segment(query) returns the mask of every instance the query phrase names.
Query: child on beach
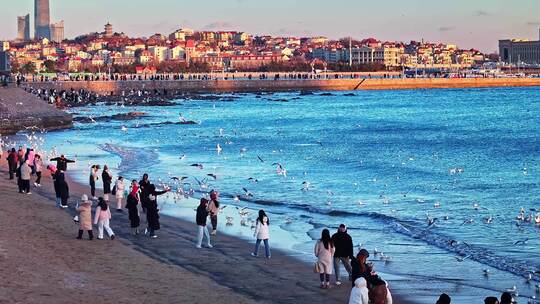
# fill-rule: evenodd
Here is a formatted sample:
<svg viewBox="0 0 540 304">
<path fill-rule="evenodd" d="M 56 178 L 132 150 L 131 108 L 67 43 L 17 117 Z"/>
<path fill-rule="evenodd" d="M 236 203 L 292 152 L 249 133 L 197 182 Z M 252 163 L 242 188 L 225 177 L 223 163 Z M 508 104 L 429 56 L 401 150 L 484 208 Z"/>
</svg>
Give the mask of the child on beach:
<svg viewBox="0 0 540 304">
<path fill-rule="evenodd" d="M 257 240 L 256 241 L 254 252 L 250 253 L 254 257 L 258 256 L 259 247 L 262 240 L 264 242 L 266 258 L 270 259 L 271 255 L 270 250 L 268 242 L 269 238 L 269 220 L 264 210 L 259 210 L 259 215 L 256 221 L 254 236 Z"/>
<path fill-rule="evenodd" d="M 207 208 L 209 213 L 212 227 L 212 230 L 211 235 L 216 235 L 217 233 L 217 225 L 219 209 L 220 204 L 218 200 L 219 198 L 219 192 L 213 189 L 210 193 L 210 201 Z"/>
<path fill-rule="evenodd" d="M 113 231 L 110 227 L 109 224 L 111 217 L 110 209 L 104 199 L 101 196 L 98 200 L 98 205 L 96 208 L 94 218 L 94 224 L 98 226 L 98 235 L 97 239 L 102 241 L 103 237 L 103 230 L 105 229 L 111 240 L 114 240 L 115 236 Z"/>
<path fill-rule="evenodd" d="M 210 242 L 210 237 L 208 229 L 206 225 L 208 214 L 207 208 L 208 204 L 208 200 L 205 198 L 201 198 L 200 203 L 197 209 L 196 214 L 196 222 L 198 226 L 198 230 L 196 248 L 201 248 L 202 243 L 203 241 L 203 237 L 206 237 L 207 241 L 207 248 L 212 248 L 213 247 Z"/>
<path fill-rule="evenodd" d="M 115 193 L 112 194 L 115 195 L 117 202 L 116 206 L 117 212 L 122 212 L 122 201 L 124 197 L 125 186 L 123 177 L 119 176 L 116 182 L 114 187 Z"/>
<path fill-rule="evenodd" d="M 104 165 L 103 171 L 102 172 L 103 192 L 104 194 L 103 199 L 108 202 L 109 202 L 109 195 L 111 192 L 112 175 L 110 174 L 109 169 L 107 165 Z"/>
<path fill-rule="evenodd" d="M 39 154 L 35 154 L 34 161 L 34 169 L 37 177 L 35 183 L 34 181 L 34 186 L 39 187 L 41 187 L 41 180 L 42 174 L 43 162 L 40 155 Z"/>
<path fill-rule="evenodd" d="M 132 180 L 131 186 L 131 190 L 127 198 L 126 209 L 128 209 L 128 215 L 133 235 L 138 235 L 139 233 L 140 218 L 139 214 L 138 207 L 137 207 L 140 202 L 140 197 L 139 192 L 140 192 L 138 184 L 136 180 Z"/>
<path fill-rule="evenodd" d="M 79 203 L 75 211 L 79 212 L 79 229 L 77 239 L 82 239 L 83 233 L 85 230 L 88 232 L 89 240 L 93 239 L 92 223 L 91 212 L 91 201 L 89 201 L 87 195 L 82 195 L 80 205 Z"/>
<path fill-rule="evenodd" d="M 367 284 L 366 280 L 362 277 L 361 277 L 359 278 L 358 278 L 354 281 L 355 287 L 353 287 L 351 291 L 349 300 L 348 304 L 369 304 L 369 300 Z"/>
<path fill-rule="evenodd" d="M 320 276 L 320 280 L 321 284 L 320 287 L 325 289 L 330 287 L 330 276 L 333 271 L 333 257 L 335 250 L 330 234 L 328 229 L 323 229 L 321 237 L 316 243 L 314 250 L 315 255 L 317 258 L 318 271 Z"/>
</svg>

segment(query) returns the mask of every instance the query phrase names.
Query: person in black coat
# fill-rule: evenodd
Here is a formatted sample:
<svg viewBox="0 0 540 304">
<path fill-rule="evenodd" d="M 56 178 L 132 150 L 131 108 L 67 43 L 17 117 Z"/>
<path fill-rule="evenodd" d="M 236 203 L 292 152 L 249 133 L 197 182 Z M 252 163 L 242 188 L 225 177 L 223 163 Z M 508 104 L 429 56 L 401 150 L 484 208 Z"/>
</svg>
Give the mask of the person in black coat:
<svg viewBox="0 0 540 304">
<path fill-rule="evenodd" d="M 340 276 L 340 261 L 342 262 L 350 278 L 351 272 L 351 267 L 349 259 L 353 254 L 353 244 L 351 236 L 347 232 L 346 226 L 343 224 L 341 224 L 337 232 L 332 235 L 332 240 L 334 244 L 335 248 L 334 259 L 334 264 L 336 280 L 336 285 L 341 285 Z"/>
<path fill-rule="evenodd" d="M 112 177 L 110 173 L 107 165 L 104 165 L 103 172 L 102 170 L 102 175 L 103 189 L 104 197 L 103 197 L 105 201 L 109 202 L 109 194 L 111 193 L 111 189 Z"/>
<path fill-rule="evenodd" d="M 211 248 L 213 247 L 210 242 L 210 237 L 208 229 L 206 224 L 207 220 L 209 214 L 207 208 L 209 201 L 205 198 L 201 198 L 200 204 L 197 208 L 196 215 L 196 222 L 198 227 L 198 231 L 196 244 L 196 248 L 201 248 L 202 243 L 203 239 L 203 236 L 205 236 L 207 240 L 207 247 Z"/>
<path fill-rule="evenodd" d="M 160 229 L 159 216 L 159 211 L 157 203 L 157 196 L 167 193 L 170 189 L 166 189 L 162 191 L 157 191 L 155 185 L 150 183 L 147 187 L 147 190 L 149 195 L 146 208 L 147 226 L 147 232 L 151 238 L 157 238 L 155 231 Z"/>
<path fill-rule="evenodd" d="M 356 284 L 354 283 L 357 278 L 363 277 L 367 283 L 370 277 L 371 277 L 372 267 L 371 265 L 367 263 L 367 259 L 369 256 L 369 252 L 365 249 L 361 249 L 356 257 L 351 256 L 351 278 L 353 288 Z"/>
<path fill-rule="evenodd" d="M 150 200 L 149 197 L 150 193 L 149 192 L 149 187 L 150 183 L 149 178 L 147 173 L 143 173 L 143 178 L 139 181 L 140 193 L 140 197 L 142 210 L 146 213 L 147 205 L 148 205 Z"/>
<path fill-rule="evenodd" d="M 128 214 L 132 231 L 132 234 L 137 235 L 139 234 L 140 216 L 139 217 L 138 205 L 140 201 L 139 190 L 140 190 L 136 180 L 132 180 L 131 191 L 127 198 L 126 207 L 128 210 Z"/>
<path fill-rule="evenodd" d="M 65 179 L 65 175 L 63 171 L 59 170 L 58 169 L 56 175 L 55 180 L 56 186 L 58 190 L 58 194 L 61 200 L 61 208 L 67 208 L 68 206 L 69 192 L 69 188 L 68 184 Z"/>
<path fill-rule="evenodd" d="M 63 172 L 67 171 L 67 163 L 74 163 L 75 161 L 67 159 L 64 155 L 59 156 L 61 157 L 57 157 L 50 160 L 51 161 L 56 161 L 57 163 L 56 167 L 57 169 L 58 170 L 65 171 Z"/>
<path fill-rule="evenodd" d="M 12 148 L 8 155 L 7 160 L 8 164 L 8 168 L 9 172 L 10 180 L 13 180 L 14 178 L 14 173 L 16 172 L 17 168 L 17 160 L 18 156 L 16 151 L 15 148 Z"/>
</svg>

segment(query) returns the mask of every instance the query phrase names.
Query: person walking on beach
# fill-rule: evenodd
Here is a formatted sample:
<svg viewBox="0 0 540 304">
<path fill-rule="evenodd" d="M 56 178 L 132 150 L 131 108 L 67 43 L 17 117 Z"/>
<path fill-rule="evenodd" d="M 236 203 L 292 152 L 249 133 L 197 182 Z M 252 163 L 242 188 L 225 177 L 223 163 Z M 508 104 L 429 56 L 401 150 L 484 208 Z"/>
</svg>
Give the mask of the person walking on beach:
<svg viewBox="0 0 540 304">
<path fill-rule="evenodd" d="M 346 226 L 344 224 L 340 224 L 338 231 L 332 235 L 332 240 L 334 244 L 335 248 L 334 261 L 334 265 L 336 281 L 336 285 L 341 285 L 340 276 L 340 262 L 342 262 L 350 278 L 351 274 L 351 267 L 349 259 L 353 254 L 353 244 L 351 236 L 347 232 Z"/>
<path fill-rule="evenodd" d="M 22 193 L 31 194 L 30 189 L 30 184 L 31 172 L 32 172 L 28 159 L 21 164 L 20 169 L 20 175 L 21 185 L 19 188 L 19 193 Z"/>
<path fill-rule="evenodd" d="M 109 169 L 107 165 L 104 165 L 102 173 L 103 191 L 104 194 L 103 199 L 107 202 L 109 202 L 109 195 L 111 192 L 112 176 L 109 171 Z"/>
<path fill-rule="evenodd" d="M 142 179 L 139 181 L 140 195 L 141 206 L 144 213 L 146 213 L 147 206 L 150 199 L 149 198 L 149 188 L 150 183 L 148 174 L 144 172 Z"/>
<path fill-rule="evenodd" d="M 207 248 L 213 248 L 213 246 L 211 245 L 209 232 L 207 226 L 207 221 L 208 213 L 207 209 L 209 201 L 205 198 L 201 198 L 200 203 L 196 211 L 196 223 L 198 227 L 197 239 L 196 244 L 196 248 L 202 248 L 203 237 L 206 237 L 207 243 Z"/>
<path fill-rule="evenodd" d="M 367 281 L 371 275 L 372 267 L 366 263 L 369 256 L 369 252 L 365 249 L 362 248 L 359 252 L 356 257 L 351 256 L 351 279 L 353 283 L 353 287 L 355 286 L 355 282 L 357 278 L 363 277 Z"/>
<path fill-rule="evenodd" d="M 140 218 L 139 214 L 138 205 L 140 202 L 140 197 L 139 193 L 140 189 L 136 180 L 132 180 L 131 186 L 131 190 L 127 198 L 126 209 L 128 209 L 128 215 L 133 236 L 139 234 L 138 228 L 140 224 Z"/>
<path fill-rule="evenodd" d="M 51 161 L 55 161 L 57 162 L 56 166 L 57 170 L 66 171 L 67 171 L 67 164 L 70 163 L 75 163 L 75 161 L 68 159 L 63 155 L 60 156 L 49 160 Z"/>
<path fill-rule="evenodd" d="M 41 180 L 42 174 L 43 162 L 40 155 L 38 154 L 36 154 L 34 158 L 34 169 L 37 177 L 35 183 L 34 181 L 34 186 L 39 187 L 41 187 Z"/>
<path fill-rule="evenodd" d="M 64 172 L 60 170 L 56 170 L 55 177 L 54 176 L 55 182 L 55 186 L 58 191 L 57 195 L 59 195 L 60 201 L 60 205 L 59 207 L 63 208 L 67 208 L 68 201 L 69 197 L 69 189 L 66 179 L 65 181 L 65 176 Z"/>
<path fill-rule="evenodd" d="M 111 217 L 110 209 L 108 205 L 104 199 L 101 196 L 98 200 L 98 205 L 96 208 L 94 218 L 94 224 L 98 226 L 98 235 L 97 240 L 103 240 L 103 230 L 105 229 L 111 240 L 114 240 L 115 236 L 113 231 L 110 227 L 110 221 Z"/>
<path fill-rule="evenodd" d="M 29 165 L 31 169 L 31 174 L 34 174 L 35 172 L 34 162 L 35 158 L 35 153 L 33 149 L 29 148 L 28 148 L 25 156 L 25 160 L 27 160 Z"/>
<path fill-rule="evenodd" d="M 154 184 L 148 184 L 147 188 L 149 195 L 147 205 L 147 210 L 146 214 L 147 220 L 147 232 L 151 238 L 157 238 L 155 231 L 159 230 L 160 228 L 159 215 L 159 211 L 157 201 L 157 196 L 167 193 L 170 189 L 166 189 L 162 191 L 157 191 Z"/>
<path fill-rule="evenodd" d="M 124 197 L 125 186 L 123 177 L 119 176 L 117 180 L 113 189 L 114 189 L 115 193 L 111 193 L 116 196 L 116 208 L 117 212 L 122 212 L 122 201 Z"/>
<path fill-rule="evenodd" d="M 14 179 L 14 175 L 17 169 L 18 157 L 17 153 L 15 149 L 16 148 L 12 148 L 7 157 L 9 174 L 9 179 L 12 180 Z"/>
<path fill-rule="evenodd" d="M 208 205 L 208 210 L 212 227 L 212 230 L 211 235 L 216 235 L 217 233 L 218 214 L 220 210 L 219 208 L 220 204 L 218 200 L 219 198 L 219 192 L 213 189 L 210 193 L 210 201 Z"/>
<path fill-rule="evenodd" d="M 90 171 L 89 182 L 92 198 L 94 200 L 98 199 L 97 198 L 95 195 L 95 184 L 98 179 L 98 172 L 100 168 L 100 166 L 98 165 L 92 165 Z"/>
<path fill-rule="evenodd" d="M 259 210 L 259 214 L 257 219 L 254 233 L 254 237 L 256 237 L 256 242 L 254 251 L 250 254 L 254 257 L 257 257 L 258 255 L 259 248 L 261 241 L 264 242 L 266 259 L 267 258 L 268 260 L 271 256 L 270 249 L 268 242 L 269 238 L 269 220 L 264 210 Z"/>
<path fill-rule="evenodd" d="M 348 304 L 369 304 L 369 297 L 368 293 L 369 293 L 366 280 L 362 277 L 358 278 L 354 281 L 355 286 L 353 287 L 351 291 L 349 300 Z"/>
<path fill-rule="evenodd" d="M 322 231 L 321 238 L 316 243 L 314 250 L 315 256 L 317 257 L 317 261 L 318 271 L 320 276 L 321 288 L 330 288 L 330 275 L 332 274 L 333 266 L 333 257 L 335 250 L 335 248 L 328 229 L 323 229 Z"/>
<path fill-rule="evenodd" d="M 92 223 L 91 208 L 91 202 L 85 193 L 81 198 L 81 202 L 77 205 L 76 211 L 79 212 L 79 229 L 77 239 L 82 239 L 83 233 L 85 231 L 87 231 L 89 237 L 89 241 L 93 239 Z"/>
</svg>

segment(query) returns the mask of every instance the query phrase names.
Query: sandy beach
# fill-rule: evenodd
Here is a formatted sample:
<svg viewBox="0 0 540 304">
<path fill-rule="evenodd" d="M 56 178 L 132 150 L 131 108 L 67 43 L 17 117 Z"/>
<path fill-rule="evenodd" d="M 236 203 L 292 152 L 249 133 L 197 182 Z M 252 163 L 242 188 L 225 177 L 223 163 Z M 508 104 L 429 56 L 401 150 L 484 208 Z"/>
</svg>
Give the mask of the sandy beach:
<svg viewBox="0 0 540 304">
<path fill-rule="evenodd" d="M 274 249 L 270 262 L 248 256 L 252 245 L 230 236 L 220 235 L 213 239 L 215 248 L 198 250 L 194 247 L 195 225 L 181 220 L 162 216 L 162 228 L 157 239 L 130 235 L 127 214 L 113 214 L 112 227 L 118 237 L 114 240 L 75 240 L 78 227 L 72 220 L 75 202 L 87 188 L 70 180 L 70 207 L 64 211 L 54 207 L 51 178 L 46 176 L 40 189 L 32 188 L 32 195 L 18 194 L 15 183 L 6 179 L 5 163 L 3 161 L 0 182 L 0 194 L 4 207 L 0 220 L 3 224 L 0 234 L 0 256 L 4 262 L 5 275 L 0 279 L 0 302 L 47 303 L 68 303 L 85 299 L 97 303 L 128 302 L 165 303 L 345 303 L 348 299 L 350 287 L 347 283 L 329 290 L 319 290 L 318 280 L 310 266 Z M 395 297 L 394 303 L 408 303 Z"/>
</svg>

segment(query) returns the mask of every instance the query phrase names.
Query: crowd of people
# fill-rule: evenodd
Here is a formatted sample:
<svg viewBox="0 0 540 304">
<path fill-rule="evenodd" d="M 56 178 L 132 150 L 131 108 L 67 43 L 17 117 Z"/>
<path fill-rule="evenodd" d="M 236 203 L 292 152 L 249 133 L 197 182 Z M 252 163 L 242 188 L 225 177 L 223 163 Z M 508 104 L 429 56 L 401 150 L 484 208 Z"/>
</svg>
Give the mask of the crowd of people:
<svg viewBox="0 0 540 304">
<path fill-rule="evenodd" d="M 95 164 L 90 167 L 89 183 L 91 198 L 84 193 L 75 208 L 78 213 L 73 219 L 80 225 L 76 239 L 82 239 L 86 230 L 89 240 L 94 240 L 93 225 L 97 226 L 98 235 L 96 239 L 102 240 L 106 231 L 110 240 L 115 240 L 115 235 L 110 223 L 112 218 L 111 207 L 115 206 L 116 212 L 122 213 L 124 208 L 128 210 L 128 215 L 132 235 L 136 236 L 140 234 L 141 214 L 146 214 L 146 226 L 144 234 L 151 238 L 158 238 L 156 232 L 160 229 L 159 212 L 157 197 L 172 190 L 167 187 L 161 191 L 151 182 L 146 172 L 139 181 L 132 179 L 128 189 L 122 176 L 118 176 L 113 186 L 113 177 L 107 165 L 102 166 Z M 355 256 L 352 237 L 348 234 L 346 224 L 340 224 L 338 230 L 331 236 L 329 229 L 323 229 L 319 240 L 315 244 L 314 251 L 315 259 L 314 272 L 319 275 L 321 289 L 331 288 L 331 276 L 335 275 L 335 286 L 342 286 L 341 265 L 345 269 L 352 287 L 348 304 L 392 304 L 392 296 L 387 283 L 374 270 L 373 263 L 368 262 L 369 252 L 362 247 Z M 41 187 L 42 171 L 44 164 L 42 157 L 31 148 L 24 150 L 21 145 L 17 151 L 14 147 L 9 151 L 7 156 L 9 179 L 17 178 L 19 193 L 31 194 L 30 179 L 35 175 L 34 187 Z M 195 247 L 202 248 L 203 244 L 208 248 L 213 248 L 211 237 L 217 234 L 220 207 L 219 192 L 212 189 L 207 196 L 202 197 L 196 210 L 195 220 L 197 228 Z M 65 175 L 69 164 L 75 162 L 62 155 L 51 159 L 46 168 L 50 173 L 53 181 L 56 198 L 56 206 L 60 208 L 68 208 L 69 190 Z M 260 245 L 264 243 L 266 260 L 271 258 L 270 243 L 270 219 L 264 210 L 259 210 L 254 229 L 255 246 L 250 256 L 258 257 Z M 506 304 L 515 303 L 512 293 L 504 292 L 499 300 L 495 297 L 488 297 L 484 300 L 486 304 Z M 451 298 L 446 294 L 442 294 L 436 304 L 451 304 Z M 103 196 L 97 196 L 96 184 L 100 179 L 103 184 Z M 92 218 L 92 204 L 97 203 Z M 111 202 L 113 197 L 117 202 Z"/>
</svg>

